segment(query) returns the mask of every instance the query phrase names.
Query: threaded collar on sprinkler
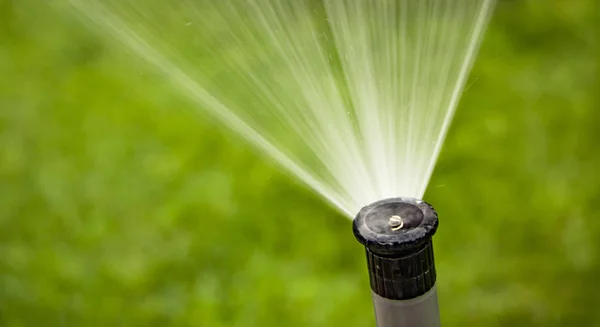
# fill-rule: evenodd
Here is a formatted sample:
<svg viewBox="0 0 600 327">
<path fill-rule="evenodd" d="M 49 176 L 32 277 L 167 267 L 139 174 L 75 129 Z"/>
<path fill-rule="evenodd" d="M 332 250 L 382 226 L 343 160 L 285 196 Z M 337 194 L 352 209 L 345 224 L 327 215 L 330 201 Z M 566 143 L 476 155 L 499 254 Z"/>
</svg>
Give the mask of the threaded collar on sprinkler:
<svg viewBox="0 0 600 327">
<path fill-rule="evenodd" d="M 353 225 L 353 231 L 356 238 L 366 249 L 372 291 L 385 298 L 399 300 L 412 298 L 423 294 L 433 287 L 436 280 L 435 267 L 433 256 L 432 237 L 438 228 L 438 219 L 436 211 L 426 202 L 412 198 L 399 197 L 381 200 L 362 208 L 354 220 Z"/>
</svg>

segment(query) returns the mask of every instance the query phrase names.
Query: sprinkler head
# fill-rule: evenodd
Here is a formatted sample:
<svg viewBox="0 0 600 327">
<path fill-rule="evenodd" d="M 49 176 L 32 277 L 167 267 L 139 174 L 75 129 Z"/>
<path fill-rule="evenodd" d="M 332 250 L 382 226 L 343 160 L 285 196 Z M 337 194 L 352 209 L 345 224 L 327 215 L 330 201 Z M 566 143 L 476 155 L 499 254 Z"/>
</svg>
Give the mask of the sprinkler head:
<svg viewBox="0 0 600 327">
<path fill-rule="evenodd" d="M 375 202 L 362 208 L 354 220 L 353 225 L 353 231 L 356 238 L 366 249 L 372 291 L 381 297 L 393 300 L 405 300 L 417 297 L 426 293 L 435 285 L 436 276 L 432 244 L 432 237 L 436 232 L 438 225 L 437 214 L 431 205 L 423 201 L 411 198 L 392 198 Z"/>
</svg>

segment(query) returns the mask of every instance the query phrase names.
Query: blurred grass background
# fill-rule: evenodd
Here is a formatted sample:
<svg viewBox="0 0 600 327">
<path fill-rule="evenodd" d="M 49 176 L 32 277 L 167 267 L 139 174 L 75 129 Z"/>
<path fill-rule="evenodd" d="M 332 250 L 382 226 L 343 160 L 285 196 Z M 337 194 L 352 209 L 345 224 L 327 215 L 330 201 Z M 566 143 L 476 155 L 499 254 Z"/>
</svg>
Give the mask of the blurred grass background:
<svg viewBox="0 0 600 327">
<path fill-rule="evenodd" d="M 75 22 L 65 19 L 40 2 L 0 0 L 0 243 L 0 326 L 374 326 L 363 248 L 353 239 L 349 220 L 340 216 L 309 190 L 287 177 L 267 158 L 256 155 L 243 142 L 188 110 L 190 105 L 162 86 L 161 79 L 137 68 L 127 56 Z M 600 7 L 594 0 L 500 1 L 425 198 L 436 206 L 442 221 L 435 242 L 443 326 L 600 326 L 599 276 L 600 272 L 600 153 L 596 147 L 600 136 L 599 51 Z"/>
</svg>

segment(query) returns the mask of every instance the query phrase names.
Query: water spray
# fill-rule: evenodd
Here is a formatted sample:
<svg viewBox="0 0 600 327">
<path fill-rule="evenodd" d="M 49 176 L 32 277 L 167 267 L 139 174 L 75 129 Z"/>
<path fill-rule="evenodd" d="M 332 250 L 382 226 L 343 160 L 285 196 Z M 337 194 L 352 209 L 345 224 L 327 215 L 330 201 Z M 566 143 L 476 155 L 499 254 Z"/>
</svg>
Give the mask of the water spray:
<svg viewBox="0 0 600 327">
<path fill-rule="evenodd" d="M 440 322 L 436 286 L 436 273 L 433 253 L 432 238 L 438 227 L 437 212 L 426 202 L 412 198 L 401 197 L 382 200 L 363 207 L 353 221 L 353 232 L 358 241 L 365 246 L 375 315 L 378 327 L 440 327 Z"/>
</svg>

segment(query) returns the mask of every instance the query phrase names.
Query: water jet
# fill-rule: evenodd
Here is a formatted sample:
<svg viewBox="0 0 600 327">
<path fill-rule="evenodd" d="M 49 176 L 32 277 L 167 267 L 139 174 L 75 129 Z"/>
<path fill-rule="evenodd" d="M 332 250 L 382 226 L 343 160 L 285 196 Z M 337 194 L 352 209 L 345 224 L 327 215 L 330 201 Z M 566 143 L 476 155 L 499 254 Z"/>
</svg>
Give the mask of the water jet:
<svg viewBox="0 0 600 327">
<path fill-rule="evenodd" d="M 130 0 L 63 0 L 60 7 L 139 59 L 144 67 L 159 75 L 165 84 L 189 102 L 189 107 L 204 117 L 213 119 L 250 146 L 275 161 L 293 177 L 307 186 L 350 219 L 367 203 L 398 196 L 423 197 L 491 14 L 495 0 L 454 1 L 450 0 L 399 0 L 389 1 L 367 0 L 200 0 L 177 2 Z"/>
</svg>

